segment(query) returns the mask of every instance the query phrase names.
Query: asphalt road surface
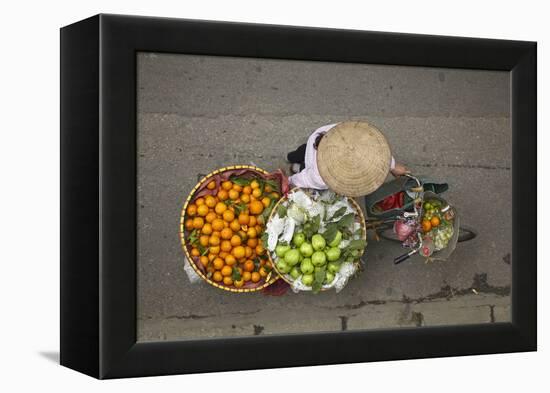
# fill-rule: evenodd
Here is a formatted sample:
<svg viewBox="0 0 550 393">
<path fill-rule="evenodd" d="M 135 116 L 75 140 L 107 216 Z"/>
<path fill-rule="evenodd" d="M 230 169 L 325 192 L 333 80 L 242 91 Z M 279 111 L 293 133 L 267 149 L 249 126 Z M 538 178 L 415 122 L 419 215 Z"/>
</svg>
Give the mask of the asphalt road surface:
<svg viewBox="0 0 550 393">
<path fill-rule="evenodd" d="M 510 98 L 510 75 L 506 72 L 314 62 L 142 53 L 138 55 L 138 340 L 146 341 L 403 327 L 502 322 L 511 319 L 511 218 L 512 196 Z M 260 294 L 234 294 L 219 290 L 205 283 L 191 284 L 183 268 L 183 256 L 178 237 L 179 216 L 184 201 L 200 175 L 227 165 L 252 163 L 267 170 L 287 168 L 286 153 L 305 141 L 318 126 L 351 119 L 367 120 L 385 132 L 395 157 L 417 173 L 447 181 L 451 187 L 444 196 L 459 210 L 461 222 L 476 229 L 478 238 L 458 245 L 450 260 L 426 264 L 417 258 L 394 267 L 392 259 L 403 252 L 400 246 L 387 241 L 368 242 L 365 270 L 341 292 L 287 294 L 277 297 Z"/>
</svg>

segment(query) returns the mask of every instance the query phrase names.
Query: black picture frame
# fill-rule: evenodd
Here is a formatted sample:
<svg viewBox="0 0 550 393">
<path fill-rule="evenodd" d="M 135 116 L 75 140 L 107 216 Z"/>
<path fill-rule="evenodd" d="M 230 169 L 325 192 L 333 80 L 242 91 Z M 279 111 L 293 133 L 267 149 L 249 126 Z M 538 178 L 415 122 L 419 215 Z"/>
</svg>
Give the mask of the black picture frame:
<svg viewBox="0 0 550 393">
<path fill-rule="evenodd" d="M 111 15 L 98 15 L 61 29 L 61 364 L 97 378 L 109 378 L 297 366 L 527 351 L 536 351 L 536 103 L 536 42 L 529 42 L 324 29 Z M 474 325 L 287 335 L 185 341 L 136 343 L 136 55 L 139 51 L 395 65 L 444 67 L 511 71 L 511 113 L 513 138 L 512 175 L 513 183 L 512 322 Z"/>
</svg>

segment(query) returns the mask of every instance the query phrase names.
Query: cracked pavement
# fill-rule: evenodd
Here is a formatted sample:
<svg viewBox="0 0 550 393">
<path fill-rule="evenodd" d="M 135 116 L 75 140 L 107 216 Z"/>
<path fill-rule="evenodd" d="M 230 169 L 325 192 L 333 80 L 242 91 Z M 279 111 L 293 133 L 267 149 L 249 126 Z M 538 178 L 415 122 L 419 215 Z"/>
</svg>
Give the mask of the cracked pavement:
<svg viewBox="0 0 550 393">
<path fill-rule="evenodd" d="M 442 325 L 505 322 L 511 319 L 511 218 L 512 194 L 510 101 L 509 74 L 504 72 L 273 60 L 144 53 L 138 55 L 138 310 L 137 333 L 140 341 L 166 340 Z M 267 170 L 289 167 L 285 162 L 286 153 L 305 141 L 310 133 L 319 126 L 348 119 L 366 119 L 381 129 L 387 137 L 397 160 L 405 163 L 416 173 L 447 181 L 450 187 L 444 196 L 457 207 L 462 223 L 477 230 L 478 238 L 458 245 L 450 260 L 426 264 L 418 258 L 393 266 L 393 257 L 403 252 L 397 243 L 369 240 L 364 271 L 339 294 L 330 291 L 316 295 L 291 293 L 278 297 L 259 294 L 234 294 L 219 290 L 205 283 L 191 284 L 183 269 L 183 257 L 178 238 L 179 215 L 183 202 L 200 175 L 225 165 L 253 163 Z"/>
</svg>

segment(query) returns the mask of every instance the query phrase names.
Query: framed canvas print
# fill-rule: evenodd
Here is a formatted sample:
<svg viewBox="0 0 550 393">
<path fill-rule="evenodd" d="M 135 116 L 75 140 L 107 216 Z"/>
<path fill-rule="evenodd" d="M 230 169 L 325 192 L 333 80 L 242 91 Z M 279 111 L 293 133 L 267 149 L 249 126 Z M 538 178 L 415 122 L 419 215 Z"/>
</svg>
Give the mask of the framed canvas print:
<svg viewBox="0 0 550 393">
<path fill-rule="evenodd" d="M 97 378 L 107 378 L 529 351 L 536 350 L 536 43 L 527 42 L 107 15 L 99 15 L 61 28 L 61 364 Z"/>
</svg>

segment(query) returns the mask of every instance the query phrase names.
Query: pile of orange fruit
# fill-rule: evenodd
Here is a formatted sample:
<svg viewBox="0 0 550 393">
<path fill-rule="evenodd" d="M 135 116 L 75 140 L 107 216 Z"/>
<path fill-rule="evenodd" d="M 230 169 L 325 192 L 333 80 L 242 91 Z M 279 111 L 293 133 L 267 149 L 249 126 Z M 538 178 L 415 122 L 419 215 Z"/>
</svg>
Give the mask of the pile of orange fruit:
<svg viewBox="0 0 550 393">
<path fill-rule="evenodd" d="M 264 232 L 267 210 L 281 197 L 274 187 L 258 179 L 251 179 L 243 183 L 243 179 L 232 181 L 227 179 L 218 186 L 213 179 L 205 186 L 212 194 L 197 198 L 190 202 L 186 208 L 185 225 L 187 239 L 191 246 L 190 253 L 196 263 L 200 263 L 206 272 L 207 277 L 217 283 L 230 287 L 241 288 L 251 282 L 248 286 L 265 281 L 272 268 L 261 239 Z"/>
</svg>

